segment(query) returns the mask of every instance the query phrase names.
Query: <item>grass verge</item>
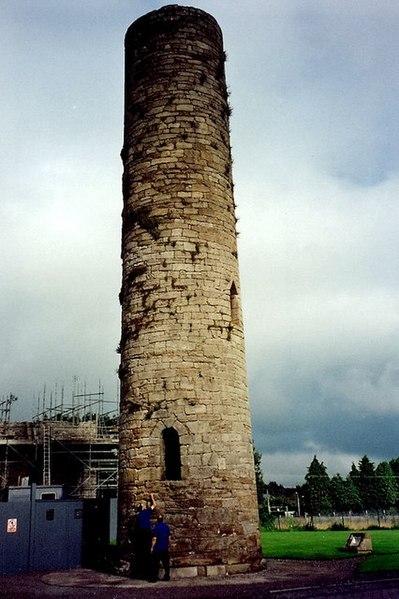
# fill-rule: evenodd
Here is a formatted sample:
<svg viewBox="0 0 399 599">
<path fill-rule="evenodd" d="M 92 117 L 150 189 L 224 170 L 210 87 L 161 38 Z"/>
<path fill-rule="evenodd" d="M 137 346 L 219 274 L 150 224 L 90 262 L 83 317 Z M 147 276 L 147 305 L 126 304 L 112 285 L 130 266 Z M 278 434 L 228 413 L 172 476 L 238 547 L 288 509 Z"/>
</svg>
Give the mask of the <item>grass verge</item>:
<svg viewBox="0 0 399 599">
<path fill-rule="evenodd" d="M 391 572 L 399 572 L 399 554 L 395 554 L 391 555 L 386 555 L 370 556 L 364 561 L 359 564 L 358 571 L 363 574 Z"/>
<path fill-rule="evenodd" d="M 351 531 L 305 531 L 271 532 L 262 530 L 261 535 L 261 541 L 263 553 L 266 558 L 297 559 L 344 559 L 359 555 L 343 551 L 343 549 Z M 373 546 L 373 553 L 360 564 L 359 571 L 363 573 L 399 571 L 399 530 L 374 530 L 370 532 Z"/>
</svg>

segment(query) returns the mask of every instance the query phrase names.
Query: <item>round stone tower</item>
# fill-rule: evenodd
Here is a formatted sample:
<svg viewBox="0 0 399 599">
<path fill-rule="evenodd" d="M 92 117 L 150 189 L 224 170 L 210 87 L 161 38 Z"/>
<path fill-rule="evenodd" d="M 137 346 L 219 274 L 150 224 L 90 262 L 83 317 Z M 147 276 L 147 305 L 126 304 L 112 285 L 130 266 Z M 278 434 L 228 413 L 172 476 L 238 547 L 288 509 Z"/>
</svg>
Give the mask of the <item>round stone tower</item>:
<svg viewBox="0 0 399 599">
<path fill-rule="evenodd" d="M 119 517 L 119 543 L 124 552 L 134 552 L 134 544 L 127 544 L 129 525 L 137 504 L 154 493 L 158 508 L 173 531 L 171 549 L 172 575 L 206 575 L 240 572 L 258 568 L 261 557 L 258 530 L 258 517 L 242 321 L 229 136 L 229 108 L 224 69 L 225 56 L 220 28 L 212 16 L 195 8 L 171 5 L 143 16 L 131 25 L 125 37 L 125 125 L 122 158 L 124 164 L 122 249 L 123 277 L 121 296 L 122 311 Z"/>
</svg>

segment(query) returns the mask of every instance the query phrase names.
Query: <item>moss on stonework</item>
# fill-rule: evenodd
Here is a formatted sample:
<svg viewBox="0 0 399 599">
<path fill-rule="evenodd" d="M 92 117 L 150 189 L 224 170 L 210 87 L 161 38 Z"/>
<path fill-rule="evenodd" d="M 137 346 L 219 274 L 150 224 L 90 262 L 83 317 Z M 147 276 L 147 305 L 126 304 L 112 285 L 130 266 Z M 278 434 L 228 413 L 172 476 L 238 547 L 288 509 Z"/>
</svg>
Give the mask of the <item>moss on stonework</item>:
<svg viewBox="0 0 399 599">
<path fill-rule="evenodd" d="M 133 284 L 136 279 L 140 276 L 144 275 L 147 271 L 147 267 L 143 265 L 133 267 L 129 272 L 127 276 L 127 280 L 128 284 Z"/>
<path fill-rule="evenodd" d="M 145 420 L 149 420 L 155 412 L 161 409 L 161 406 L 162 408 L 161 402 L 157 402 L 150 407 L 144 417 Z"/>
<path fill-rule="evenodd" d="M 159 228 L 158 229 L 160 218 L 152 215 L 149 207 L 141 207 L 135 210 L 130 210 L 124 215 L 123 224 L 124 233 L 132 228 L 137 225 L 148 232 L 151 236 L 155 240 L 159 239 L 160 235 Z"/>
</svg>

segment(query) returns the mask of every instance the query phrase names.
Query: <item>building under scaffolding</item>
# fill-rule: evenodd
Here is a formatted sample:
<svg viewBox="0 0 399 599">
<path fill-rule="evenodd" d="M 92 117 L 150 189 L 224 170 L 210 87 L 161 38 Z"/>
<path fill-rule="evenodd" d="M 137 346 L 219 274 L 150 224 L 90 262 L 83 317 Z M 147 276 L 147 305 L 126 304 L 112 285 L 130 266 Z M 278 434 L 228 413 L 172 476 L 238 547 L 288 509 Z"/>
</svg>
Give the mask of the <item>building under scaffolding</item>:
<svg viewBox="0 0 399 599">
<path fill-rule="evenodd" d="M 45 485 L 63 485 L 69 497 L 90 498 L 109 496 L 116 496 L 118 463 L 118 416 L 116 410 L 116 402 L 106 402 L 101 385 L 96 393 L 88 393 L 85 387 L 81 388 L 75 383 L 70 404 L 65 401 L 63 388 L 58 396 L 57 391 L 46 395 L 46 388 L 38 399 L 38 410 L 32 422 L 12 422 L 10 416 L 12 403 L 18 398 L 10 394 L 0 402 L 0 487 L 3 492 L 10 486 L 34 483 Z"/>
</svg>

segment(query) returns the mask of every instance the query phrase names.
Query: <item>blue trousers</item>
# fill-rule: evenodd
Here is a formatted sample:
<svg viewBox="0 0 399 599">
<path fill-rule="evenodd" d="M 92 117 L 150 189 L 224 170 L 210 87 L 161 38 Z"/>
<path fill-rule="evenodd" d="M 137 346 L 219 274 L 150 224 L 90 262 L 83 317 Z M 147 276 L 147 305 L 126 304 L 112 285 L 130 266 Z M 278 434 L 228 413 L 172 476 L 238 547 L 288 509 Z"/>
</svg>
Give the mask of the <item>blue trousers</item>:
<svg viewBox="0 0 399 599">
<path fill-rule="evenodd" d="M 151 580 L 154 581 L 158 580 L 160 564 L 162 563 L 164 570 L 164 579 L 169 581 L 170 575 L 170 562 L 169 551 L 154 551 L 152 554 L 152 563 Z"/>
</svg>

